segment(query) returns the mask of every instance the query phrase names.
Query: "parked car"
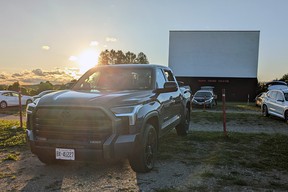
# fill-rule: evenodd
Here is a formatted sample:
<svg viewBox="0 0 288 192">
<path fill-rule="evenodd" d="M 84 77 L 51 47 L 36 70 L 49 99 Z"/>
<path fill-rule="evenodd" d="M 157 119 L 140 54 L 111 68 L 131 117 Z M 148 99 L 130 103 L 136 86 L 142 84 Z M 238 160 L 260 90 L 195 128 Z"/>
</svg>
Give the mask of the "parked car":
<svg viewBox="0 0 288 192">
<path fill-rule="evenodd" d="M 46 90 L 41 92 L 37 95 L 33 96 L 33 100 L 35 100 L 42 97 L 43 96 L 50 93 L 55 92 L 55 90 Z"/>
<path fill-rule="evenodd" d="M 198 90 L 194 95 L 192 99 L 192 104 L 198 106 L 196 105 L 200 106 L 204 106 L 202 105 L 208 106 L 212 108 L 214 104 L 215 105 L 216 105 L 213 92 L 209 90 L 204 90 L 200 89 L 202 90 Z"/>
<path fill-rule="evenodd" d="M 14 91 L 13 91 L 4 90 L 0 91 L 0 108 L 4 109 L 5 108 L 9 106 L 18 106 L 19 104 L 19 93 Z M 33 98 L 29 96 L 21 94 L 21 105 L 26 105 L 32 102 L 33 100 Z"/>
<path fill-rule="evenodd" d="M 263 98 L 262 108 L 262 112 L 263 116 L 266 116 L 271 115 L 279 117 L 283 119 L 287 122 L 288 122 L 288 89 L 284 89 L 286 90 L 272 90 L 268 91 L 266 95 Z"/>
<path fill-rule="evenodd" d="M 259 94 L 255 97 L 255 105 L 261 107 L 263 100 L 264 95 L 265 97 L 266 92 L 263 92 Z"/>
</svg>

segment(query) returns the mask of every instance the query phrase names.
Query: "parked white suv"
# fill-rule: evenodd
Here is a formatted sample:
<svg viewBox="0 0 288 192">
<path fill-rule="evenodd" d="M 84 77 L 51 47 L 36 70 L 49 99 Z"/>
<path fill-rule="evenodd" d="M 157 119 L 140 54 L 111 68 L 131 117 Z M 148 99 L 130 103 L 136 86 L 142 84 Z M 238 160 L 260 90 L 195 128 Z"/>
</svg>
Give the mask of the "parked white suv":
<svg viewBox="0 0 288 192">
<path fill-rule="evenodd" d="M 266 116 L 271 115 L 276 116 L 282 118 L 288 123 L 288 89 L 283 89 L 285 90 L 272 90 L 268 91 L 266 95 L 264 96 L 263 101 L 261 108 L 262 108 L 262 112 L 263 116 Z"/>
</svg>

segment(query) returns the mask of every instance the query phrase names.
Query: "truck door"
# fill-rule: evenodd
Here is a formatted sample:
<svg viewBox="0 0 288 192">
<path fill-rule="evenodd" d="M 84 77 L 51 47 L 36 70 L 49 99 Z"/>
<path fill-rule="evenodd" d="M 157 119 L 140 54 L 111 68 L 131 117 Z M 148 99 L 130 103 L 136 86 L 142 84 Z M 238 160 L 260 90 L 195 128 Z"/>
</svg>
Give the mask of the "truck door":
<svg viewBox="0 0 288 192">
<path fill-rule="evenodd" d="M 168 131 L 177 121 L 180 117 L 178 117 L 180 113 L 178 107 L 175 107 L 180 104 L 178 100 L 180 100 L 177 98 L 181 96 L 178 89 L 178 91 L 165 93 L 160 93 L 157 98 L 160 103 L 161 103 L 160 112 L 162 123 L 159 123 L 162 125 L 161 130 L 162 133 L 166 132 L 166 130 Z M 162 88 L 164 87 L 164 83 L 170 80 L 167 76 L 168 71 L 164 71 L 160 69 L 157 69 L 156 74 L 156 87 L 158 88 Z"/>
<path fill-rule="evenodd" d="M 178 88 L 178 90 L 174 92 L 169 92 L 170 96 L 169 98 L 172 103 L 171 105 L 171 109 L 169 110 L 172 110 L 171 115 L 172 117 L 170 118 L 175 118 L 179 116 L 180 113 L 181 115 L 181 110 L 183 110 L 182 106 L 181 108 L 182 101 L 182 97 L 181 92 Z M 175 80 L 173 73 L 169 70 L 166 70 L 165 68 L 164 73 L 166 77 L 167 81 L 172 81 L 176 82 L 176 78 Z"/>
</svg>

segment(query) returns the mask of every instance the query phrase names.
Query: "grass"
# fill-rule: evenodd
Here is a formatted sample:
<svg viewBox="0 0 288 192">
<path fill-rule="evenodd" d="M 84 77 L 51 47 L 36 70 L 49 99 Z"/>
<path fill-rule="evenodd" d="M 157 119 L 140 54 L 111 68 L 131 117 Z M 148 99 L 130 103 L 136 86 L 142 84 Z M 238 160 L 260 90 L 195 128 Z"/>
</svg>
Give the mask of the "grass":
<svg viewBox="0 0 288 192">
<path fill-rule="evenodd" d="M 175 133 L 171 132 L 161 140 L 159 152 L 159 159 L 165 160 L 166 159 L 173 159 L 181 161 L 189 165 L 202 164 L 206 164 L 212 166 L 226 166 L 226 165 L 242 167 L 243 168 L 249 168 L 266 171 L 274 169 L 288 172 L 288 136 L 277 134 L 272 135 L 264 134 L 231 133 L 225 138 L 222 133 L 216 132 L 194 132 L 183 138 L 177 137 Z M 209 176 L 209 173 L 204 173 L 203 177 Z"/>
<path fill-rule="evenodd" d="M 221 191 L 227 187 L 249 187 L 260 189 L 274 189 L 288 191 L 288 185 L 285 179 L 268 179 L 260 181 L 257 174 L 262 175 L 270 174 L 274 172 L 278 172 L 287 175 L 288 173 L 288 135 L 274 134 L 236 133 L 229 133 L 227 137 L 218 132 L 208 132 L 196 131 L 190 133 L 185 137 L 178 137 L 176 133 L 172 132 L 160 140 L 160 144 L 158 156 L 159 160 L 179 161 L 189 166 L 196 167 L 201 167 L 200 171 L 194 176 L 200 178 L 198 183 L 191 184 L 187 188 L 192 191 Z M 214 183 L 212 187 L 206 184 L 210 182 Z"/>
<path fill-rule="evenodd" d="M 11 151 L 11 152 L 7 154 L 8 155 L 1 160 L 3 161 L 15 161 L 19 160 L 19 156 L 21 154 L 19 152 Z"/>
<path fill-rule="evenodd" d="M 0 120 L 0 149 L 2 148 L 11 147 L 22 146 L 26 144 L 25 128 L 20 128 L 20 126 L 19 121 L 13 120 Z"/>
<path fill-rule="evenodd" d="M 13 115 L 17 116 L 20 115 L 19 106 L 14 106 L 16 107 L 12 106 L 14 107 L 8 107 L 4 109 L 0 109 L 0 114 Z M 22 106 L 22 115 L 25 116 L 26 114 L 26 106 Z"/>
</svg>

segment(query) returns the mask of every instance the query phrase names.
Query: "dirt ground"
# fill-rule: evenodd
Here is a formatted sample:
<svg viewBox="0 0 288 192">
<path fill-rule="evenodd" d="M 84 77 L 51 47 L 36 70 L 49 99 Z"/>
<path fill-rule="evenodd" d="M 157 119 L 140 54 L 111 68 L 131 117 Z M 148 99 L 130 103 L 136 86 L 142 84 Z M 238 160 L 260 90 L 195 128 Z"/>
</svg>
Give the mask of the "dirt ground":
<svg viewBox="0 0 288 192">
<path fill-rule="evenodd" d="M 25 149 L 18 150 L 19 160 L 15 161 L 11 160 L 0 162 L 0 191 L 102 191 L 120 191 L 183 191 L 288 191 L 284 186 L 287 186 L 288 177 L 288 173 L 274 170 L 270 171 L 258 171 L 254 169 L 239 169 L 238 167 L 224 166 L 204 166 L 204 164 L 186 164 L 185 161 L 167 160 L 158 160 L 155 168 L 150 173 L 142 174 L 135 173 L 130 167 L 128 161 L 124 161 L 115 163 L 68 163 L 48 166 L 40 162 L 35 155 L 32 155 L 28 147 Z M 245 131 L 256 132 L 276 133 L 274 132 L 288 133 L 288 125 L 280 122 L 278 127 L 252 125 L 238 124 L 234 122 L 230 122 L 227 126 L 230 131 L 247 132 Z M 194 131 L 222 131 L 222 124 L 213 124 L 207 125 L 207 122 L 199 122 L 196 124 L 191 123 L 190 134 Z M 230 178 L 238 178 L 244 183 L 234 184 L 229 184 L 221 183 L 214 177 L 208 177 L 199 176 L 209 172 L 218 175 L 227 176 L 227 182 L 229 183 Z M 0 156 L 1 159 L 12 151 L 1 151 Z M 225 178 L 221 178 L 221 182 L 225 182 Z"/>
</svg>

